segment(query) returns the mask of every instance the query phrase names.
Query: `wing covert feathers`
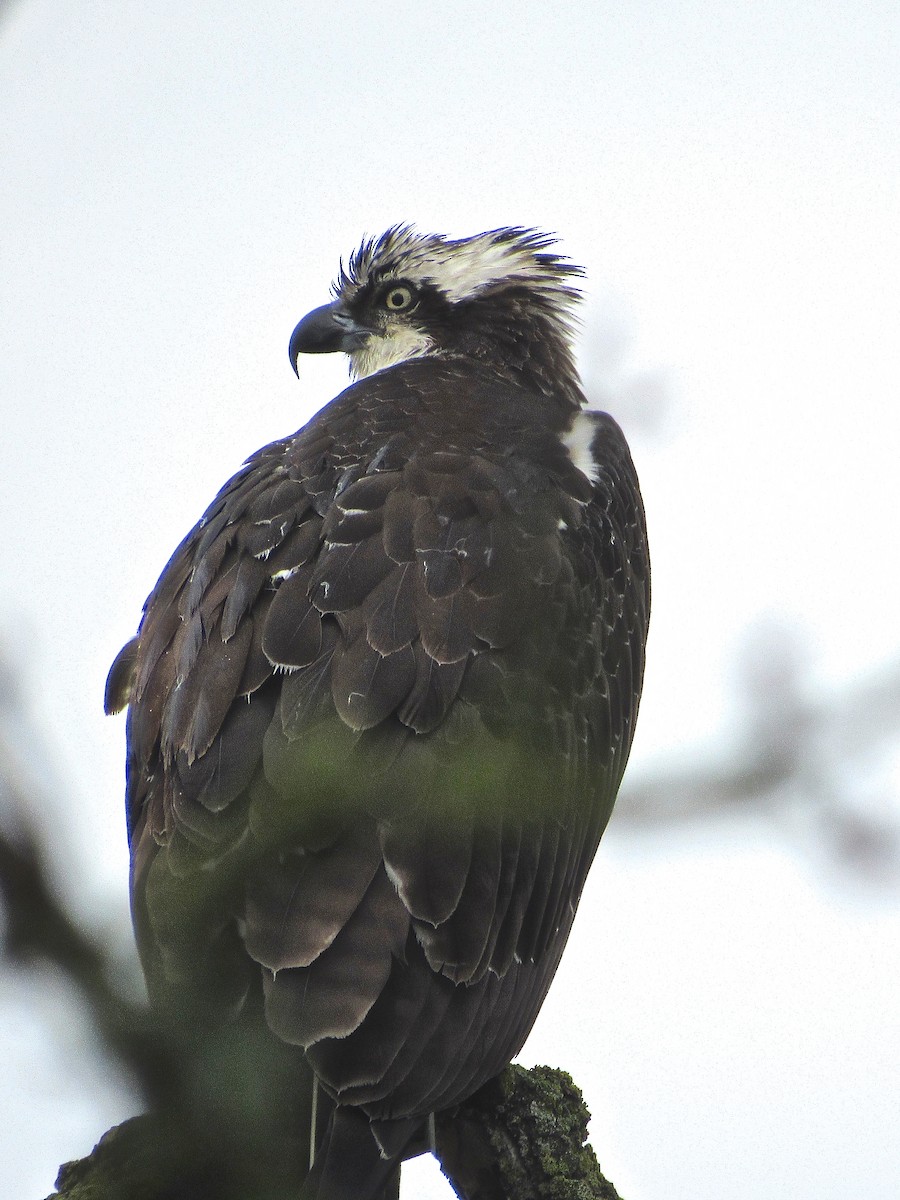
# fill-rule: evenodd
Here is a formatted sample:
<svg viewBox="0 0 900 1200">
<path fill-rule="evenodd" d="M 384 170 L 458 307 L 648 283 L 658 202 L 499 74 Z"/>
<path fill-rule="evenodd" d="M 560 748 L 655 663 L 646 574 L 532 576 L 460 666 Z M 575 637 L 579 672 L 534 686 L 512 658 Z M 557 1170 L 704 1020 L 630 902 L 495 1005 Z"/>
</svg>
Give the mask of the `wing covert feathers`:
<svg viewBox="0 0 900 1200">
<path fill-rule="evenodd" d="M 280 1039 L 303 1046 L 328 1092 L 377 1121 L 411 1118 L 456 1102 L 502 1068 L 523 1043 L 556 968 L 594 851 L 610 813 L 631 743 L 640 692 L 649 604 L 649 565 L 638 485 L 624 439 L 610 417 L 595 415 L 591 450 L 598 468 L 593 486 L 569 458 L 559 424 L 523 390 L 478 367 L 421 361 L 380 373 L 352 387 L 294 436 L 256 453 L 222 491 L 173 556 L 145 607 L 141 629 L 112 665 L 105 701 L 110 712 L 129 704 L 128 806 L 135 922 L 151 991 L 164 1004 L 191 980 L 198 991 L 215 983 L 225 1007 L 239 1008 L 254 973 L 264 981 L 266 1020 Z"/>
</svg>

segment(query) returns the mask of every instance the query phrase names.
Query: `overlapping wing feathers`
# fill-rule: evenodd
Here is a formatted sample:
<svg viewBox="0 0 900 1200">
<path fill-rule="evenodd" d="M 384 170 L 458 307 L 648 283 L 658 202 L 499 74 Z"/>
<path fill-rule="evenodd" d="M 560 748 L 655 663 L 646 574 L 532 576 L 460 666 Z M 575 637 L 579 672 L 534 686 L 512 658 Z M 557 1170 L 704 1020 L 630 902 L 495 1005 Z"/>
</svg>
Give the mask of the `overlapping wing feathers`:
<svg viewBox="0 0 900 1200">
<path fill-rule="evenodd" d="M 522 431 L 529 453 L 490 450 L 478 438 L 416 437 L 409 406 L 396 405 L 390 428 L 375 379 L 355 405 L 342 399 L 296 437 L 264 449 L 228 484 L 174 556 L 148 602 L 138 640 L 125 648 L 110 674 L 108 707 L 129 703 L 129 801 L 135 917 L 148 975 L 158 993 L 209 967 L 210 954 L 197 955 L 204 936 L 234 957 L 236 945 L 264 969 L 268 1022 L 281 1037 L 308 1047 L 318 1072 L 335 1093 L 382 1116 L 424 1111 L 457 1098 L 500 1069 L 521 1045 L 555 969 L 593 853 L 611 809 L 631 739 L 642 675 L 648 599 L 646 544 L 637 484 L 624 441 L 611 419 L 598 419 L 595 449 L 604 467 L 593 491 L 551 433 Z"/>
</svg>

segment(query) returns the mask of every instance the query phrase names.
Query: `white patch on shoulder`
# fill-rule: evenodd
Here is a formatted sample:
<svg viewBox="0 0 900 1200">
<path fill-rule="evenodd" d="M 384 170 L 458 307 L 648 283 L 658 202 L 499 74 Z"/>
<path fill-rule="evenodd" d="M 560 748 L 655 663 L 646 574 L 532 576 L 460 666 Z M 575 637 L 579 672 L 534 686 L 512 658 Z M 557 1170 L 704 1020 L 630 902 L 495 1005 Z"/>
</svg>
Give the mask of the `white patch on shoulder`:
<svg viewBox="0 0 900 1200">
<path fill-rule="evenodd" d="M 592 451 L 592 445 L 596 431 L 596 426 L 591 411 L 580 411 L 575 417 L 569 429 L 560 437 L 575 467 L 584 474 L 592 484 L 596 483 L 599 476 L 599 468 Z"/>
<path fill-rule="evenodd" d="M 398 324 L 396 330 L 392 330 L 385 336 L 371 335 L 360 348 L 350 353 L 351 373 L 355 379 L 360 379 L 407 360 L 424 356 L 433 348 L 433 342 L 423 331 L 410 326 Z"/>
</svg>

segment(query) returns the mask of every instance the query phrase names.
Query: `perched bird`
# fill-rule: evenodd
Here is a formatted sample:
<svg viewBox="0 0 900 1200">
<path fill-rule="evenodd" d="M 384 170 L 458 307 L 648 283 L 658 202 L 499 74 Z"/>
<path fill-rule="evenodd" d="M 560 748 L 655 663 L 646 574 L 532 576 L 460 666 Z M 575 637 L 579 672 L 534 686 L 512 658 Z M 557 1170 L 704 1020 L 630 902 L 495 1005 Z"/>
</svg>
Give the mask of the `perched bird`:
<svg viewBox="0 0 900 1200">
<path fill-rule="evenodd" d="M 263 1012 L 266 1029 L 302 1060 L 331 1115 L 314 1117 L 314 1162 L 301 1194 L 328 1200 L 362 1200 L 379 1195 L 431 1113 L 448 1111 L 502 1070 L 522 1047 L 557 968 L 592 859 L 611 812 L 631 745 L 640 698 L 649 612 L 649 561 L 642 499 L 628 447 L 612 416 L 586 410 L 571 346 L 579 269 L 552 250 L 553 239 L 530 229 L 504 228 L 453 241 L 400 225 L 361 245 L 338 274 L 333 300 L 301 320 L 290 339 L 290 355 L 344 351 L 356 381 L 298 432 L 255 453 L 222 490 L 173 555 L 146 604 L 138 636 L 117 656 L 106 688 L 109 712 L 128 706 L 127 804 L 134 926 L 154 1003 L 226 1024 Z"/>
</svg>

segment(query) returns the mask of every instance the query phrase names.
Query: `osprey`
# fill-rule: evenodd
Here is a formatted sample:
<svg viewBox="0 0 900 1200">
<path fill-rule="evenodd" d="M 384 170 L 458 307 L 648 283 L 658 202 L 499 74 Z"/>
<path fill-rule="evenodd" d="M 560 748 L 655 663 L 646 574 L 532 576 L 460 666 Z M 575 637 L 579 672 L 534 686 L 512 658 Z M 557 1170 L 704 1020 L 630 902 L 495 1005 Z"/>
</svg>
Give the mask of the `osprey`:
<svg viewBox="0 0 900 1200">
<path fill-rule="evenodd" d="M 453 241 L 399 225 L 356 249 L 333 287 L 334 300 L 304 317 L 289 340 L 292 365 L 302 353 L 346 352 L 356 381 L 296 433 L 255 453 L 226 485 L 173 555 L 145 606 L 141 629 L 114 662 L 107 687 L 107 711 L 128 707 L 127 803 L 133 921 L 152 1000 L 163 1009 L 222 1026 L 262 1013 L 267 1033 L 295 1058 L 324 1106 L 313 1119 L 313 1165 L 300 1194 L 325 1200 L 363 1200 L 381 1194 L 431 1114 L 451 1109 L 503 1069 L 521 1048 L 552 980 L 628 758 L 639 704 L 649 612 L 649 563 L 642 501 L 628 446 L 612 416 L 587 411 L 571 349 L 578 269 L 552 251 L 553 239 L 530 229 L 504 228 Z"/>
</svg>

